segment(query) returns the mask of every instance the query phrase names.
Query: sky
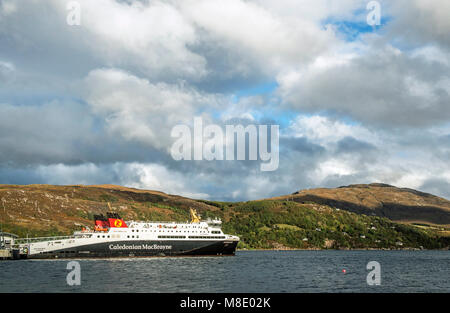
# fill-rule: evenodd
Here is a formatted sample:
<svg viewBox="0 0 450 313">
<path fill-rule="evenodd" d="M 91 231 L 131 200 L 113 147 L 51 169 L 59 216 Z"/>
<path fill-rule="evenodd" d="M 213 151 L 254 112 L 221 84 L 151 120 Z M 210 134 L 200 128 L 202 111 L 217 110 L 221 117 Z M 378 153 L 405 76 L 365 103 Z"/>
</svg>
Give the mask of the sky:
<svg viewBox="0 0 450 313">
<path fill-rule="evenodd" d="M 195 198 L 232 201 L 251 200 L 292 193 L 301 189 L 379 182 L 420 190 L 450 199 L 450 18 L 450 2 L 446 0 L 408 0 L 380 1 L 380 25 L 367 25 L 368 1 L 356 0 L 226 0 L 141 1 L 123 0 L 79 0 L 80 25 L 68 25 L 67 19 L 72 10 L 65 0 L 0 0 L 0 184 L 114 184 L 153 190 Z M 203 123 L 218 125 L 279 125 L 279 167 L 274 171 L 260 171 L 260 161 L 174 160 L 170 153 L 174 140 L 170 131 L 177 125 L 193 125 L 194 117 L 202 117 Z"/>
</svg>

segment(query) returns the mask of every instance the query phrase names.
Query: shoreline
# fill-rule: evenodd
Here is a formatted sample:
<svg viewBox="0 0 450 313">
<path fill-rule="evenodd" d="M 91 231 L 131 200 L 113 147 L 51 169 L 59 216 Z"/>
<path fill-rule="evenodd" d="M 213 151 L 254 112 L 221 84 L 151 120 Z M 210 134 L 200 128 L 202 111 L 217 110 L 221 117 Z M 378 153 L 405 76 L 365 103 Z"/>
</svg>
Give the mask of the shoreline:
<svg viewBox="0 0 450 313">
<path fill-rule="evenodd" d="M 288 249 L 236 249 L 236 252 L 247 251 L 449 251 L 450 249 L 450 248 L 440 249 L 434 249 L 406 248 L 352 248 L 338 249 L 316 248 L 309 248 L 305 249 L 297 248 L 292 248 Z"/>
</svg>

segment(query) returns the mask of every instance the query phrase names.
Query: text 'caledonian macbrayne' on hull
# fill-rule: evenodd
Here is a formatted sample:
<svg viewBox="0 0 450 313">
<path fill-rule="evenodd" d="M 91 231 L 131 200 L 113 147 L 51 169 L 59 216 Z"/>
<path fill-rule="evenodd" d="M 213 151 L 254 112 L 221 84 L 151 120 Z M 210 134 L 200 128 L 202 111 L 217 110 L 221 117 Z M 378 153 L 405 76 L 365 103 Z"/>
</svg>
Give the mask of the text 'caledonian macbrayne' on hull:
<svg viewBox="0 0 450 313">
<path fill-rule="evenodd" d="M 213 220 L 201 221 L 195 211 L 191 208 L 191 223 L 161 222 L 147 222 L 125 221 L 116 213 L 107 213 L 106 217 L 102 215 L 95 215 L 95 230 L 85 229 L 76 232 L 71 236 L 39 238 L 16 239 L 10 246 L 11 250 L 19 250 L 21 259 L 78 258 L 95 257 L 100 258 L 123 257 L 173 256 L 204 255 L 234 255 L 239 239 L 235 236 L 223 234 L 220 220 Z"/>
</svg>

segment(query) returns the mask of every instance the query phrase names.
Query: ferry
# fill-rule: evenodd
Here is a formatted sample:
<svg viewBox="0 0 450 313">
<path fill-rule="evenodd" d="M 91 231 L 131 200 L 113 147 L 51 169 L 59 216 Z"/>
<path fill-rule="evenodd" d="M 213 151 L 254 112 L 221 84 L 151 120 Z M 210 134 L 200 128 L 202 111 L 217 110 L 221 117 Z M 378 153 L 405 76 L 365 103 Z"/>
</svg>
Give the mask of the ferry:
<svg viewBox="0 0 450 313">
<path fill-rule="evenodd" d="M 77 258 L 103 258 L 126 257 L 175 256 L 217 256 L 234 255 L 240 237 L 224 234 L 221 229 L 221 219 L 210 219 L 202 222 L 194 209 L 190 209 L 191 221 L 186 223 L 166 222 L 124 221 L 117 213 L 109 212 L 105 215 L 94 215 L 95 222 L 94 229 L 84 228 L 80 231 L 76 231 L 72 236 L 49 237 L 13 239 L 12 250 L 19 250 L 20 259 L 54 259 Z"/>
</svg>

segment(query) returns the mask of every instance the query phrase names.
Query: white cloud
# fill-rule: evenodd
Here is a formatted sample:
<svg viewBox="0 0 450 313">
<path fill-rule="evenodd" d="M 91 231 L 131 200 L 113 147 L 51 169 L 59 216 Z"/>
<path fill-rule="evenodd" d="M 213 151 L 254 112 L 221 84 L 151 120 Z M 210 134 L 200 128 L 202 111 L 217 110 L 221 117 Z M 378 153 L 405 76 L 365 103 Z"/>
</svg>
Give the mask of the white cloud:
<svg viewBox="0 0 450 313">
<path fill-rule="evenodd" d="M 218 101 L 213 95 L 203 94 L 193 89 L 181 86 L 162 83 L 153 84 L 146 80 L 117 69 L 99 69 L 90 72 L 84 82 L 86 100 L 91 106 L 93 113 L 103 118 L 106 122 L 108 131 L 118 136 L 147 144 L 158 149 L 164 149 L 168 151 L 173 140 L 170 135 L 172 127 L 178 124 L 192 124 L 193 118 L 198 110 L 216 106 Z"/>
<path fill-rule="evenodd" d="M 91 47 L 102 55 L 107 57 L 111 63 L 119 65 L 129 63 L 135 66 L 142 67 L 147 75 L 153 76 L 152 71 L 169 71 L 180 76 L 184 75 L 194 80 L 205 75 L 205 61 L 203 57 L 191 52 L 187 46 L 194 44 L 197 40 L 196 30 L 174 6 L 162 1 L 153 1 L 145 4 L 141 2 L 134 2 L 130 4 L 108 0 L 88 1 L 81 1 L 83 20 L 83 26 L 94 35 L 97 40 Z"/>
<path fill-rule="evenodd" d="M 330 158 L 324 162 L 320 163 L 314 171 L 310 173 L 310 177 L 317 185 L 321 185 L 324 181 L 330 177 L 339 176 L 346 176 L 351 175 L 357 173 L 357 169 L 353 168 L 353 164 L 342 159 L 336 159 Z"/>
<path fill-rule="evenodd" d="M 162 191 L 166 193 L 179 195 L 196 199 L 206 199 L 211 198 L 209 194 L 196 192 L 189 187 L 190 178 L 182 173 L 174 172 L 169 170 L 163 166 L 158 164 L 145 164 L 133 163 L 127 165 L 127 171 L 134 173 L 139 177 L 137 182 L 135 179 L 128 181 L 124 181 L 125 185 L 136 188 Z"/>
<path fill-rule="evenodd" d="M 275 14 L 284 18 L 305 19 L 318 23 L 332 16 L 339 19 L 347 20 L 351 20 L 355 18 L 354 11 L 358 9 L 365 9 L 366 2 L 359 0 L 315 0 L 313 4 L 308 0 L 286 0 L 282 1 L 264 0 L 257 0 L 256 2 Z"/>
<path fill-rule="evenodd" d="M 242 55 L 247 62 L 253 62 L 255 57 L 259 60 L 259 64 L 263 65 L 265 71 L 276 72 L 281 69 L 304 64 L 319 54 L 324 52 L 332 45 L 337 42 L 333 32 L 322 27 L 304 15 L 293 18 L 272 14 L 271 6 L 265 7 L 261 3 L 238 0 L 233 0 L 225 2 L 213 0 L 189 1 L 180 2 L 181 11 L 197 26 L 222 44 L 225 49 L 230 51 L 235 50 Z"/>
<path fill-rule="evenodd" d="M 318 144 L 325 145 L 333 144 L 347 137 L 352 137 L 358 140 L 377 145 L 380 141 L 378 135 L 359 125 L 353 125 L 336 120 L 323 116 L 318 115 L 306 116 L 300 115 L 292 122 L 286 134 L 295 137 L 304 137 L 313 142 Z"/>
</svg>

